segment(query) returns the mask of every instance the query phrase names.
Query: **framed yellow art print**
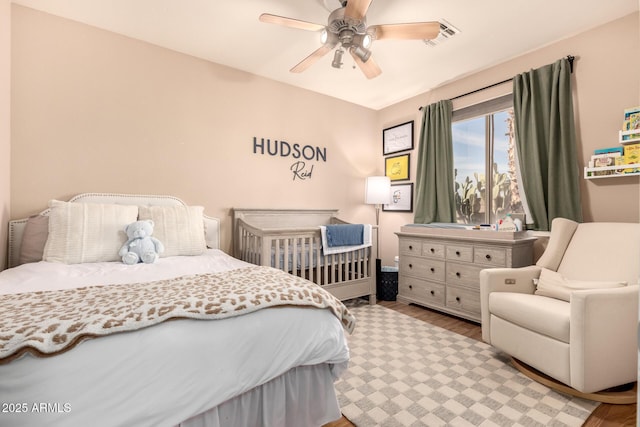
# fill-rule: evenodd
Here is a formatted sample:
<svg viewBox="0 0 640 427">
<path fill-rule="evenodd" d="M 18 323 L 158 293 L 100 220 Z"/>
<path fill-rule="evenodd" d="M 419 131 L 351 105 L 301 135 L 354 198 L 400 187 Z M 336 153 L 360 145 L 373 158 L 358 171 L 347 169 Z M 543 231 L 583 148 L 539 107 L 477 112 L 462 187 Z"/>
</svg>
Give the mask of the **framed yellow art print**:
<svg viewBox="0 0 640 427">
<path fill-rule="evenodd" d="M 385 175 L 390 178 L 391 181 L 396 181 L 407 180 L 410 178 L 409 173 L 410 158 L 410 154 L 406 154 L 402 155 L 390 157 L 385 158 Z"/>
</svg>

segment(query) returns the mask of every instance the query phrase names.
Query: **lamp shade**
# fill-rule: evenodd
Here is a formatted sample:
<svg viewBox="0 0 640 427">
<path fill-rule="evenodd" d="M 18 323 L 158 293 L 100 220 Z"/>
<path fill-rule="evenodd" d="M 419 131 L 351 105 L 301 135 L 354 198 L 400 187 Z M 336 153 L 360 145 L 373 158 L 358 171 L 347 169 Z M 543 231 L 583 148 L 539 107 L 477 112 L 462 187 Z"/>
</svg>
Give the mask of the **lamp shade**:
<svg viewBox="0 0 640 427">
<path fill-rule="evenodd" d="M 390 178 L 386 176 L 373 176 L 368 178 L 367 176 L 365 188 L 365 204 L 390 204 L 390 199 L 391 189 Z"/>
</svg>

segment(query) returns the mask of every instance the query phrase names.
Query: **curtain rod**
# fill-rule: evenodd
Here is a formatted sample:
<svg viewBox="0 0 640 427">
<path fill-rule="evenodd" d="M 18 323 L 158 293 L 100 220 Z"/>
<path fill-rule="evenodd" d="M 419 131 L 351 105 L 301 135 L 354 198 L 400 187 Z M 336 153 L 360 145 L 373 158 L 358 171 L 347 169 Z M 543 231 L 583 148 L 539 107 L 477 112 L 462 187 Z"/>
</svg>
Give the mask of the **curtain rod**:
<svg viewBox="0 0 640 427">
<path fill-rule="evenodd" d="M 499 82 L 495 83 L 489 85 L 469 92 L 450 98 L 450 100 L 458 99 L 487 89 L 506 83 L 513 80 L 513 78 L 509 78 Z M 570 68 L 570 72 L 573 73 L 573 63 L 576 57 L 572 55 L 567 55 L 565 58 L 568 60 Z M 423 110 L 423 106 L 419 107 L 419 111 Z"/>
</svg>

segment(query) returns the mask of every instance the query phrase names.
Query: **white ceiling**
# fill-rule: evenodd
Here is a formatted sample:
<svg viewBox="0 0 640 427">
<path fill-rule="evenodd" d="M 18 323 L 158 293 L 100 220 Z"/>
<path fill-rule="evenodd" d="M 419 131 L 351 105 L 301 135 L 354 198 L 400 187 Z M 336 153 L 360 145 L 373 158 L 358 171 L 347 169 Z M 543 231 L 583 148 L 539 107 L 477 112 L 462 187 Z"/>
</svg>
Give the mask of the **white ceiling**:
<svg viewBox="0 0 640 427">
<path fill-rule="evenodd" d="M 444 83 L 488 67 L 634 12 L 640 7 L 637 0 L 373 0 L 367 15 L 367 25 L 378 24 L 446 20 L 462 32 L 437 47 L 429 47 L 421 41 L 377 41 L 372 45 L 373 56 L 383 72 L 379 77 L 368 80 L 354 64 L 351 56 L 345 55 L 343 69 L 331 68 L 332 53 L 328 54 L 302 74 L 289 73 L 289 69 L 319 47 L 319 34 L 258 22 L 258 16 L 264 12 L 308 21 L 325 25 L 331 9 L 339 7 L 339 0 L 13 0 L 18 4 L 44 11 L 258 75 L 324 94 L 377 110 L 432 89 Z"/>
</svg>

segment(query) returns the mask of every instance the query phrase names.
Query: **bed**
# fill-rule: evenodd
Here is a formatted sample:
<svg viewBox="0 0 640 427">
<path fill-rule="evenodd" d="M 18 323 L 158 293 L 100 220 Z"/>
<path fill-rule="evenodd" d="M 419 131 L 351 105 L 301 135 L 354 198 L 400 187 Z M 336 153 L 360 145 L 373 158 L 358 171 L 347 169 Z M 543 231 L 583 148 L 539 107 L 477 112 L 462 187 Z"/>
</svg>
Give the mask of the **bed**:
<svg viewBox="0 0 640 427">
<path fill-rule="evenodd" d="M 337 210 L 306 209 L 253 209 L 233 208 L 233 236 L 234 256 L 249 263 L 277 268 L 297 276 L 305 278 L 319 285 L 341 300 L 344 300 L 367 296 L 371 305 L 376 303 L 376 275 L 375 260 L 377 227 L 366 226 L 370 230 L 364 244 L 328 251 L 321 228 L 334 224 L 349 224 L 337 217 Z"/>
<path fill-rule="evenodd" d="M 344 334 L 353 330 L 355 319 L 339 300 L 310 281 L 275 268 L 254 265 L 225 254 L 219 248 L 219 221 L 204 215 L 201 207 L 188 206 L 176 197 L 87 193 L 65 202 L 51 201 L 50 208 L 29 218 L 9 222 L 9 267 L 0 276 L 0 425 L 23 426 L 291 426 L 319 426 L 341 417 L 333 384 L 348 365 L 349 353 Z M 121 230 L 122 222 L 149 217 L 155 222 L 154 234 L 164 243 L 166 252 L 154 264 L 127 265 L 112 257 L 113 248 L 127 240 L 122 234 L 113 242 L 113 230 Z"/>
</svg>

